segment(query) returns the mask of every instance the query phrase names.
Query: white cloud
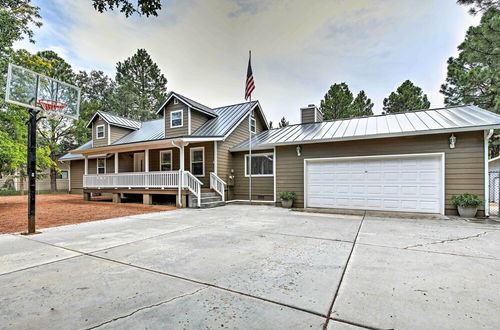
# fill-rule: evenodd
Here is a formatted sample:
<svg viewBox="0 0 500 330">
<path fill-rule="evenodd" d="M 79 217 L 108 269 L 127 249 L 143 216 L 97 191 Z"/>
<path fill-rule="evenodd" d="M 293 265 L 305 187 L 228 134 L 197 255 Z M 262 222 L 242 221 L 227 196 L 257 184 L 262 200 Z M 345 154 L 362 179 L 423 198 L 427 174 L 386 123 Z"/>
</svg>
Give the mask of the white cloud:
<svg viewBox="0 0 500 330">
<path fill-rule="evenodd" d="M 376 108 L 380 112 L 383 97 L 387 95 L 405 79 L 411 79 L 423 88 L 435 106 L 443 103 L 438 89 L 446 74 L 446 58 L 454 54 L 457 45 L 462 40 L 466 27 L 478 19 L 466 15 L 466 9 L 457 6 L 454 2 L 406 0 L 337 0 L 283 0 L 263 1 L 226 0 L 216 1 L 190 0 L 165 2 L 165 7 L 158 18 L 133 17 L 128 19 L 118 12 L 97 13 L 92 7 L 90 1 L 69 1 L 57 0 L 56 5 L 65 15 L 64 22 L 50 22 L 44 33 L 42 46 L 58 49 L 67 55 L 74 66 L 89 69 L 101 69 L 113 75 L 115 63 L 129 57 L 139 48 L 147 49 L 169 80 L 168 88 L 181 92 L 210 106 L 216 106 L 243 101 L 244 82 L 249 48 L 253 51 L 253 64 L 256 87 L 254 97 L 260 100 L 269 118 L 276 122 L 284 114 L 293 122 L 299 121 L 299 107 L 311 103 L 318 103 L 330 85 L 335 82 L 347 81 L 355 93 L 363 88 L 376 103 Z M 48 42 L 47 33 L 54 34 L 56 43 Z"/>
</svg>

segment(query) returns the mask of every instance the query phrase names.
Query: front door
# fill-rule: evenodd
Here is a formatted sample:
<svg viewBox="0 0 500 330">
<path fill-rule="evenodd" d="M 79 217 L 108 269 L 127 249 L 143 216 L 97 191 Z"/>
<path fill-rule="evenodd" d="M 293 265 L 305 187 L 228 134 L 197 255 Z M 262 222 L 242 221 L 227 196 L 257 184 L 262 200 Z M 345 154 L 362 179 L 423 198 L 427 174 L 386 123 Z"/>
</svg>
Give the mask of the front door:
<svg viewBox="0 0 500 330">
<path fill-rule="evenodd" d="M 145 167 L 144 166 L 145 154 L 143 153 L 134 153 L 134 172 L 144 172 Z"/>
</svg>

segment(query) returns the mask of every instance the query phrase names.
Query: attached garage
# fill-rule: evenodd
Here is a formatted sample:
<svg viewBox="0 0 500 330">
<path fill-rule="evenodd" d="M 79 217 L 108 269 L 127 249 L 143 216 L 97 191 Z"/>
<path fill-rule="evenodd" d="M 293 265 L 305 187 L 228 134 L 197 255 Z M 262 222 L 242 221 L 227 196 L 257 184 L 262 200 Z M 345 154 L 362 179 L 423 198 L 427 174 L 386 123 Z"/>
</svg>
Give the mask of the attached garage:
<svg viewBox="0 0 500 330">
<path fill-rule="evenodd" d="M 409 212 L 438 213 L 444 214 L 444 153 L 434 153 L 432 154 L 394 155 L 305 159 L 304 171 L 305 187 L 304 193 L 306 207 L 317 208 L 330 208 Z"/>
</svg>

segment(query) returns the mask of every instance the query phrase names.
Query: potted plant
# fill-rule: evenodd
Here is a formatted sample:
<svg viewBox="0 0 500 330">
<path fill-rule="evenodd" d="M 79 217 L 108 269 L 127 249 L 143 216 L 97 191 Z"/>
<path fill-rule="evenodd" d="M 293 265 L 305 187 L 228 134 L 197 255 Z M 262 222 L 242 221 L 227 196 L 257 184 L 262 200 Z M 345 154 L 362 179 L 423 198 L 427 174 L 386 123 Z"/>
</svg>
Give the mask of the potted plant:
<svg viewBox="0 0 500 330">
<path fill-rule="evenodd" d="M 284 208 L 291 208 L 293 204 L 294 200 L 296 200 L 296 193 L 294 192 L 281 192 L 280 195 L 281 203 Z"/>
<path fill-rule="evenodd" d="M 458 212 L 461 217 L 471 218 L 476 216 L 478 206 L 484 203 L 479 199 L 477 195 L 466 193 L 463 194 L 457 195 L 452 196 L 451 200 L 453 205 L 457 206 Z"/>
</svg>

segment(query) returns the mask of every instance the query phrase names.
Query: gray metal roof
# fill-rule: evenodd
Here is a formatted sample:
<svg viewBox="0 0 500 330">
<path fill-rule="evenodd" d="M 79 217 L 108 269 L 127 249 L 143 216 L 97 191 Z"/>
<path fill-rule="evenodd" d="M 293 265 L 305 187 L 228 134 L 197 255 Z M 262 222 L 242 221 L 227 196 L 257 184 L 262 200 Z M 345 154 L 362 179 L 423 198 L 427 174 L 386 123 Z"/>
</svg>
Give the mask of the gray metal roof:
<svg viewBox="0 0 500 330">
<path fill-rule="evenodd" d="M 82 159 L 85 157 L 81 154 L 72 154 L 68 153 L 63 156 L 59 158 L 59 161 L 66 161 L 73 160 Z M 75 149 L 76 150 L 80 150 L 91 149 L 92 147 L 92 141 L 89 141 Z"/>
<path fill-rule="evenodd" d="M 117 145 L 122 144 L 156 140 L 164 138 L 164 118 L 143 122 L 141 128 L 126 135 L 120 139 L 110 145 Z"/>
<path fill-rule="evenodd" d="M 191 135 L 193 136 L 200 137 L 205 136 L 209 136 L 213 137 L 218 136 L 224 136 L 251 110 L 258 102 L 256 101 L 226 106 L 214 109 L 214 111 L 217 115 L 217 117 L 209 120 L 206 122 Z"/>
<path fill-rule="evenodd" d="M 488 111 L 475 106 L 459 106 L 446 108 L 422 110 L 409 112 L 330 121 L 315 123 L 292 125 L 286 127 L 262 132 L 252 139 L 252 149 L 267 149 L 279 145 L 309 143 L 388 137 L 410 135 L 433 134 L 456 131 L 478 130 L 500 127 L 500 115 Z M 249 142 L 248 140 L 231 149 L 231 151 L 245 151 L 249 149 Z"/>
<path fill-rule="evenodd" d="M 97 115 L 99 116 L 105 121 L 109 124 L 126 128 L 129 128 L 135 130 L 141 128 L 141 122 L 136 120 L 131 119 L 108 113 L 100 111 L 97 111 L 87 125 L 88 128 Z"/>
</svg>

